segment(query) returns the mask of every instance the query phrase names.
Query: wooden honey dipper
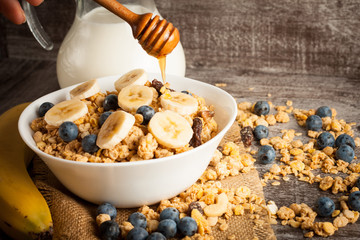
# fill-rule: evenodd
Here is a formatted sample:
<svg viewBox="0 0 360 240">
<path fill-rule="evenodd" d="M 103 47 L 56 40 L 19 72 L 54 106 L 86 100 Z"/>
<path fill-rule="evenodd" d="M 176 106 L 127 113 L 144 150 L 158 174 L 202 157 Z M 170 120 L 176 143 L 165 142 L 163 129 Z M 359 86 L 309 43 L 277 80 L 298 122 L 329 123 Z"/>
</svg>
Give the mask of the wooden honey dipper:
<svg viewBox="0 0 360 240">
<path fill-rule="evenodd" d="M 139 15 L 131 11 L 115 0 L 93 0 L 121 18 L 125 21 L 131 26 L 134 38 L 138 39 L 139 43 L 142 47 L 148 54 L 160 59 L 168 54 L 175 48 L 179 41 L 180 37 L 178 29 L 176 28 L 170 23 L 165 20 L 161 20 L 157 14 L 153 19 L 152 17 L 152 13 L 148 13 Z"/>
</svg>

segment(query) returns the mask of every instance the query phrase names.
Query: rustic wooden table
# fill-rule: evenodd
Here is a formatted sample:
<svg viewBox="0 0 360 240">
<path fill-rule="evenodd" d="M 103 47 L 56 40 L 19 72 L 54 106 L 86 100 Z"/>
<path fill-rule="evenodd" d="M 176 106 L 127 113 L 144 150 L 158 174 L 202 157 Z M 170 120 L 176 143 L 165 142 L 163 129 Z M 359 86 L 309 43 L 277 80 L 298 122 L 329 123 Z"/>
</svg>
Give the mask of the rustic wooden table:
<svg viewBox="0 0 360 240">
<path fill-rule="evenodd" d="M 335 108 L 338 112 L 338 117 L 350 122 L 360 122 L 359 99 L 360 101 L 360 0 L 345 1 L 337 0 L 309 1 L 305 0 L 295 1 L 281 0 L 275 1 L 257 0 L 218 0 L 198 1 L 184 0 L 180 1 L 172 0 L 164 1 L 156 0 L 157 7 L 163 16 L 179 28 L 187 62 L 186 76 L 212 84 L 219 83 L 226 83 L 224 89 L 234 96 L 238 102 L 247 101 L 268 100 L 278 105 L 284 105 L 287 100 L 292 100 L 294 107 L 308 109 L 326 105 Z M 17 104 L 26 101 L 31 101 L 47 93 L 59 89 L 56 74 L 56 56 L 58 48 L 73 20 L 75 5 L 72 0 L 57 1 L 48 0 L 37 9 L 41 20 L 46 22 L 46 29 L 55 43 L 55 49 L 51 52 L 46 52 L 38 46 L 25 25 L 16 26 L 0 17 L 0 113 Z M 336 200 L 340 195 L 335 195 L 319 190 L 316 184 L 310 185 L 292 178 L 289 182 L 282 181 L 280 186 L 265 186 L 264 191 L 267 200 L 274 200 L 279 206 L 305 202 L 312 207 L 317 196 L 328 196 Z M 279 224 L 272 226 L 278 239 L 301 239 L 304 231 Z M 339 230 L 330 239 L 360 239 L 360 221 Z M 271 136 L 279 135 L 282 128 L 298 128 L 293 119 L 291 123 L 279 124 L 271 128 Z M 267 170 L 269 166 L 256 165 L 261 175 Z M 357 124 L 355 135 L 360 137 L 360 128 Z M 356 154 L 360 156 L 359 149 Z"/>
</svg>

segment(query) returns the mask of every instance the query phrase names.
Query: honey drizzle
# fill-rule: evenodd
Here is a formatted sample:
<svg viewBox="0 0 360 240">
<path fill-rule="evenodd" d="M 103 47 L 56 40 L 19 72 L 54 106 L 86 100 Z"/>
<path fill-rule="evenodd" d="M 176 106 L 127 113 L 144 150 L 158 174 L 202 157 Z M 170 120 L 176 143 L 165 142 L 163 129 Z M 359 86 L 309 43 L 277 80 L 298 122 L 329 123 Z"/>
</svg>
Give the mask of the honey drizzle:
<svg viewBox="0 0 360 240">
<path fill-rule="evenodd" d="M 165 73 L 166 63 L 166 56 L 162 56 L 158 58 L 158 60 L 161 72 L 162 79 L 164 84 L 166 83 L 166 77 Z"/>
</svg>

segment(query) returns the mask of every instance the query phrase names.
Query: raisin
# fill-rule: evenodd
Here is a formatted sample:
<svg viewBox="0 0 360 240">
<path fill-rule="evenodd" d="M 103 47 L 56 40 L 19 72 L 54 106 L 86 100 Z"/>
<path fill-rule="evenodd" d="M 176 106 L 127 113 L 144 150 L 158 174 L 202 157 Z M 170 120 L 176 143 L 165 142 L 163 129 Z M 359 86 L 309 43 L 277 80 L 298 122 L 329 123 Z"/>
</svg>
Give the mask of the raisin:
<svg viewBox="0 0 360 240">
<path fill-rule="evenodd" d="M 151 83 L 151 87 L 155 88 L 159 94 L 160 96 L 161 94 L 160 90 L 163 86 L 163 83 L 162 82 L 157 80 L 158 79 L 154 79 Z"/>
<path fill-rule="evenodd" d="M 204 214 L 203 208 L 201 206 L 199 202 L 195 201 L 193 203 L 192 201 L 189 205 L 187 213 L 188 216 L 191 216 L 191 213 L 193 209 L 197 209 L 201 214 Z"/>
<path fill-rule="evenodd" d="M 160 81 L 156 79 L 154 79 L 151 83 L 151 87 L 155 88 L 157 91 L 159 95 L 159 97 L 162 93 L 160 91 L 163 86 L 163 83 Z M 170 90 L 168 91 L 175 92 L 175 90 L 168 88 L 166 89 Z"/>
<path fill-rule="evenodd" d="M 193 123 L 192 130 L 193 128 L 193 136 L 189 143 L 190 145 L 191 146 L 195 148 L 201 145 L 201 140 L 202 124 L 202 120 L 199 118 L 194 118 Z"/>
<path fill-rule="evenodd" d="M 251 127 L 247 126 L 247 127 L 242 128 L 240 132 L 241 138 L 242 141 L 245 147 L 247 147 L 251 146 L 251 143 L 254 137 L 253 135 L 253 131 Z"/>
</svg>

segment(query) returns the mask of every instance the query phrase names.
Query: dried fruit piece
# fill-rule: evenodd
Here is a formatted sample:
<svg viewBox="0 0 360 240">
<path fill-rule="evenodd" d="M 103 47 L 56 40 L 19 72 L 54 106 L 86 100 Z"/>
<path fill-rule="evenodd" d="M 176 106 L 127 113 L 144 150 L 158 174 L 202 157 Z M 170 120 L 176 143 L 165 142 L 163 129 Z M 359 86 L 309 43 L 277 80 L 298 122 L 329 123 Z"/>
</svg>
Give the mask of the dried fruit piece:
<svg viewBox="0 0 360 240">
<path fill-rule="evenodd" d="M 160 96 L 161 94 L 160 90 L 163 86 L 163 83 L 162 82 L 157 80 L 158 79 L 154 79 L 151 83 L 151 87 L 155 88 L 159 94 Z"/>
<path fill-rule="evenodd" d="M 251 143 L 254 137 L 253 135 L 253 131 L 251 127 L 249 126 L 242 128 L 240 132 L 241 138 L 242 141 L 245 147 L 247 147 L 251 146 Z"/>
<path fill-rule="evenodd" d="M 194 118 L 193 123 L 192 130 L 193 128 L 193 136 L 189 143 L 190 145 L 191 146 L 195 148 L 201 145 L 201 140 L 202 124 L 202 120 L 199 118 Z"/>
<path fill-rule="evenodd" d="M 196 201 L 192 202 L 191 202 L 188 207 L 187 215 L 191 216 L 191 213 L 193 209 L 197 209 L 201 214 L 205 214 L 204 213 L 203 209 L 200 203 Z"/>
</svg>

